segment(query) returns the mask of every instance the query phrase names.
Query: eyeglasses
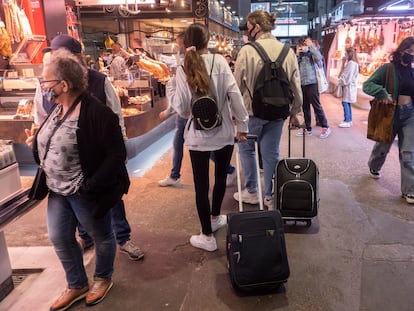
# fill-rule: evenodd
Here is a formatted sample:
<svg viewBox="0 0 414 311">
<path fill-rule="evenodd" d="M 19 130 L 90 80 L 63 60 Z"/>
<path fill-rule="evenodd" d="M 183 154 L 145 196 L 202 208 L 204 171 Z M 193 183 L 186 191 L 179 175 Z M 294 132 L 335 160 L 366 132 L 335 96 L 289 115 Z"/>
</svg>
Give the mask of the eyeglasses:
<svg viewBox="0 0 414 311">
<path fill-rule="evenodd" d="M 45 83 L 56 82 L 52 87 L 56 86 L 61 80 L 55 79 L 51 80 L 40 80 L 40 86 L 43 87 L 44 87 Z"/>
</svg>

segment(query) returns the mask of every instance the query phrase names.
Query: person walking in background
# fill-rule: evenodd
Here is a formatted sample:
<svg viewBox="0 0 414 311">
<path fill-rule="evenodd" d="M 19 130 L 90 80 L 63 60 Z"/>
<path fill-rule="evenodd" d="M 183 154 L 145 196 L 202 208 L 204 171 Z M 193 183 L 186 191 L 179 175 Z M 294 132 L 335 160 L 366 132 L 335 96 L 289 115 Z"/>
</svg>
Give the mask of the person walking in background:
<svg viewBox="0 0 414 311">
<path fill-rule="evenodd" d="M 88 69 L 88 79 L 87 90 L 96 97 L 104 104 L 110 108 L 113 112 L 117 114 L 125 143 L 127 140 L 126 131 L 120 103 L 114 88 L 108 78 L 103 74 L 94 70 Z M 131 241 L 131 228 L 126 217 L 125 206 L 123 200 L 119 200 L 111 210 L 112 223 L 115 233 L 117 242 L 121 252 L 127 254 L 131 260 L 136 260 L 144 258 L 144 252 Z M 66 49 L 76 56 L 80 62 L 86 67 L 82 47 L 79 41 L 68 35 L 63 34 L 55 37 L 51 42 L 50 47 L 44 49 L 45 55 L 44 60 L 56 50 L 62 48 Z M 35 107 L 35 123 L 40 124 L 44 121 L 49 113 L 53 110 L 55 103 L 47 100 L 42 94 L 40 86 L 36 90 L 34 99 Z M 94 244 L 93 240 L 83 228 L 81 224 L 78 228 L 80 240 L 78 241 L 84 250 L 91 248 Z"/>
<path fill-rule="evenodd" d="M 246 141 L 246 135 L 248 131 L 248 114 L 243 104 L 241 95 L 232 73 L 226 61 L 223 56 L 209 53 L 207 46 L 209 41 L 209 32 L 207 27 L 202 24 L 196 23 L 189 26 L 185 32 L 184 41 L 186 52 L 183 66 L 178 67 L 176 75 L 167 85 L 167 96 L 174 110 L 181 116 L 189 119 L 185 127 L 184 140 L 186 146 L 189 150 L 193 173 L 197 211 L 201 226 L 201 233 L 190 237 L 191 246 L 209 251 L 215 251 L 218 247 L 213 233 L 227 223 L 227 217 L 220 214 L 222 202 L 224 197 L 226 186 L 226 170 L 231 160 L 234 143 L 235 132 L 232 117 L 234 117 L 237 127 L 237 139 L 241 142 Z M 191 114 L 192 100 L 193 95 L 196 91 L 204 94 L 210 91 L 214 94 L 218 108 L 222 118 L 222 124 L 209 131 L 197 130 Z M 215 154 L 215 179 L 211 206 L 209 199 L 209 163 L 211 151 Z"/>
<path fill-rule="evenodd" d="M 116 115 L 107 107 L 101 104 L 98 99 L 86 92 L 88 76 L 86 67 L 71 53 L 64 48 L 54 52 L 44 65 L 41 84 L 43 95 L 56 104 L 52 111 L 42 124 L 34 137 L 26 130 L 27 138 L 26 143 L 33 148 L 33 153 L 37 163 L 41 163 L 46 175 L 46 182 L 49 189 L 47 212 L 47 222 L 49 238 L 65 271 L 68 287 L 50 308 L 51 311 L 68 309 L 73 303 L 86 297 L 86 305 L 94 305 L 103 300 L 113 285 L 112 278 L 116 246 L 114 234 L 111 225 L 111 217 L 109 211 L 128 190 L 130 183 L 125 165 L 126 151 L 121 129 Z M 75 233 L 78 222 L 82 224 L 92 236 L 96 244 L 96 259 L 93 286 L 89 288 L 88 279 L 83 262 L 83 252 L 76 240 Z"/>
<path fill-rule="evenodd" d="M 396 100 L 397 104 L 393 120 L 393 136 L 398 135 L 399 156 L 401 172 L 401 185 L 402 197 L 410 204 L 414 204 L 414 108 L 413 104 L 414 92 L 414 71 L 412 67 L 414 62 L 414 37 L 406 37 L 391 55 L 391 64 L 394 70 L 394 92 L 390 94 L 389 86 L 386 83 L 386 73 L 388 64 L 383 65 L 374 72 L 363 85 L 363 91 L 368 94 L 380 100 L 386 100 L 389 104 Z M 373 178 L 380 178 L 380 171 L 392 144 L 376 142 L 371 153 L 368 163 L 370 174 Z"/>
<path fill-rule="evenodd" d="M 351 103 L 355 103 L 357 99 L 357 80 L 359 72 L 359 66 L 357 60 L 355 49 L 352 47 L 348 47 L 346 50 L 346 55 L 344 59 L 343 68 L 340 73 L 338 83 L 338 87 L 342 87 L 342 103 L 344 111 L 344 118 L 343 122 L 339 124 L 339 127 L 344 128 L 350 128 L 352 124 L 352 112 Z"/>
<path fill-rule="evenodd" d="M 127 66 L 126 65 L 126 61 L 121 50 L 121 44 L 117 42 L 115 42 L 112 46 L 112 54 L 109 56 L 108 61 L 109 72 L 113 79 L 115 80 L 119 80 L 123 77 L 121 76 L 126 73 Z"/>
<path fill-rule="evenodd" d="M 233 63 L 231 55 L 227 54 L 226 56 L 225 54 L 225 58 L 227 62 L 230 67 L 231 71 L 234 72 L 234 61 Z"/>
<path fill-rule="evenodd" d="M 320 138 L 326 138 L 330 135 L 331 129 L 329 128 L 327 119 L 320 101 L 320 96 L 318 88 L 318 84 L 315 66 L 316 61 L 320 67 L 323 58 L 321 54 L 314 46 L 310 38 L 306 37 L 302 37 L 298 41 L 297 53 L 303 97 L 303 108 L 306 130 L 304 135 L 312 135 L 311 114 L 310 106 L 312 105 L 314 110 L 315 115 L 317 115 L 317 119 L 320 123 L 322 128 Z M 298 137 L 303 135 L 303 131 L 301 130 L 297 133 Z"/>
<path fill-rule="evenodd" d="M 184 138 L 184 129 L 187 122 L 187 118 L 184 118 L 177 114 L 175 124 L 176 126 L 173 141 L 173 160 L 172 158 L 173 165 L 170 174 L 164 179 L 158 182 L 159 186 L 164 187 L 170 186 L 181 187 L 181 169 L 183 156 Z M 184 56 L 185 52 L 184 43 L 184 30 L 177 35 L 176 40 L 178 48 L 178 52 L 180 60 L 177 67 L 181 66 Z M 160 112 L 159 117 L 162 121 L 166 120 L 167 118 L 175 113 L 174 109 L 171 106 L 171 101 L 168 106 L 164 111 Z"/>
<path fill-rule="evenodd" d="M 284 121 L 283 119 L 279 119 L 272 121 L 264 120 L 253 115 L 251 94 L 255 88 L 255 82 L 263 66 L 263 62 L 253 46 L 246 44 L 241 49 L 238 54 L 234 72 L 235 78 L 243 96 L 244 104 L 249 114 L 249 133 L 257 136 L 262 158 L 264 175 L 264 204 L 269 209 L 273 209 L 273 176 L 275 168 L 280 156 L 280 143 Z M 282 51 L 283 44 L 274 37 L 271 32 L 275 24 L 275 15 L 264 11 L 261 10 L 250 13 L 247 17 L 247 32 L 249 37 L 249 41 L 257 41 L 264 49 L 271 60 L 275 60 Z M 257 193 L 258 185 L 258 178 L 256 172 L 255 150 L 253 140 L 239 145 L 240 155 L 245 183 L 245 189 L 242 190 L 241 197 L 243 202 L 251 204 L 256 204 L 260 201 Z M 282 65 L 289 79 L 294 96 L 294 101 L 292 107 L 290 107 L 290 123 L 296 125 L 300 124 L 297 116 L 302 110 L 302 96 L 297 59 L 292 49 L 289 51 Z M 234 195 L 235 200 L 239 201 L 239 194 L 237 191 Z"/>
</svg>

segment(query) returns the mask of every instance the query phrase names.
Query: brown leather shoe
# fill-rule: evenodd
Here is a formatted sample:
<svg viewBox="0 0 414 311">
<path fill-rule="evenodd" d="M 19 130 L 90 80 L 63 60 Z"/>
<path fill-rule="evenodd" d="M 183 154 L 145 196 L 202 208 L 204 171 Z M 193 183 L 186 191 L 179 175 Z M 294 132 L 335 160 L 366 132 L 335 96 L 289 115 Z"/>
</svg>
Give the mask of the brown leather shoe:
<svg viewBox="0 0 414 311">
<path fill-rule="evenodd" d="M 74 303 L 82 299 L 86 296 L 90 286 L 86 286 L 80 289 L 73 289 L 67 288 L 61 295 L 52 305 L 50 308 L 50 311 L 62 311 L 66 310 L 71 307 Z"/>
<path fill-rule="evenodd" d="M 95 279 L 94 277 L 94 283 L 88 293 L 86 297 L 86 305 L 89 306 L 94 305 L 102 301 L 105 297 L 113 285 L 113 283 L 111 279 L 105 279 L 96 277 Z"/>
</svg>

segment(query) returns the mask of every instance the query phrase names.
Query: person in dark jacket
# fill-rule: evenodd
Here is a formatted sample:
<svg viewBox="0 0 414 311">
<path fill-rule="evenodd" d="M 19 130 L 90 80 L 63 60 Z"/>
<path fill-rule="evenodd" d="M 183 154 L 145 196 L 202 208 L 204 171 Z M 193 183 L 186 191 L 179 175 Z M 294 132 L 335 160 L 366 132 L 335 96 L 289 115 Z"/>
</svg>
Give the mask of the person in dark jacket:
<svg viewBox="0 0 414 311">
<path fill-rule="evenodd" d="M 111 108 L 112 111 L 117 114 L 125 142 L 127 139 L 121 108 L 118 97 L 112 84 L 104 74 L 94 70 L 88 69 L 88 84 L 87 89 L 90 93 L 98 98 L 102 103 Z M 141 260 L 144 256 L 144 252 L 131 241 L 131 228 L 127 219 L 124 202 L 120 199 L 111 210 L 112 220 L 112 225 L 114 229 L 117 242 L 121 252 L 127 254 L 131 260 Z M 55 37 L 48 48 L 44 49 L 43 52 L 48 54 L 53 51 L 60 48 L 65 48 L 78 58 L 81 63 L 86 66 L 85 60 L 80 42 L 72 37 L 64 34 Z M 39 87 L 35 95 L 35 123 L 41 124 L 53 108 L 54 104 L 46 99 L 43 95 Z M 85 250 L 91 248 L 94 244 L 92 239 L 82 226 L 78 226 L 79 236 L 78 241 Z"/>
<path fill-rule="evenodd" d="M 106 295 L 113 285 L 112 277 L 116 246 L 115 238 L 111 225 L 111 214 L 107 212 L 128 190 L 130 183 L 125 165 L 126 151 L 125 145 L 117 117 L 112 111 L 87 92 L 87 70 L 69 50 L 62 49 L 55 51 L 44 66 L 41 85 L 43 94 L 49 101 L 54 102 L 55 106 L 34 137 L 30 136 L 25 142 L 33 146 L 34 157 L 44 170 L 49 191 L 47 213 L 47 221 L 49 238 L 65 271 L 68 287 L 52 305 L 49 310 L 60 310 L 68 308 L 75 302 L 86 297 L 86 305 L 93 305 L 100 302 Z M 78 221 L 91 234 L 96 244 L 96 261 L 93 284 L 90 289 L 88 279 L 83 262 L 83 252 L 76 240 L 75 234 Z"/>
</svg>

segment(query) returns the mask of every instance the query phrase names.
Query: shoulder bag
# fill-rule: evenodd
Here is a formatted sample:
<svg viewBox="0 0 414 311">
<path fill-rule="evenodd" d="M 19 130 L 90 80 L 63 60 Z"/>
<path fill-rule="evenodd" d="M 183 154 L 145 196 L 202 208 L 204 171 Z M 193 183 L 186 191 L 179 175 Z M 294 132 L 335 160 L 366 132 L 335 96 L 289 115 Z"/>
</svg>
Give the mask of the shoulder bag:
<svg viewBox="0 0 414 311">
<path fill-rule="evenodd" d="M 61 120 L 58 121 L 49 138 L 46 145 L 45 149 L 45 153 L 38 168 L 31 188 L 29 192 L 28 196 L 30 200 L 43 200 L 47 195 L 49 191 L 46 181 L 46 175 L 44 170 L 42 166 L 50 147 L 51 139 L 57 130 L 66 119 L 74 110 L 77 105 L 81 100 L 81 96 L 79 96 L 68 110 Z"/>
<path fill-rule="evenodd" d="M 369 112 L 368 119 L 367 138 L 373 140 L 377 142 L 385 143 L 389 144 L 393 142 L 394 138 L 393 129 L 393 119 L 395 111 L 396 105 L 395 99 L 390 105 L 386 100 L 379 100 L 375 98 L 370 101 L 371 108 Z M 388 63 L 386 70 L 386 77 L 385 84 L 389 93 L 393 95 L 394 93 L 394 68 L 392 63 Z"/>
</svg>

